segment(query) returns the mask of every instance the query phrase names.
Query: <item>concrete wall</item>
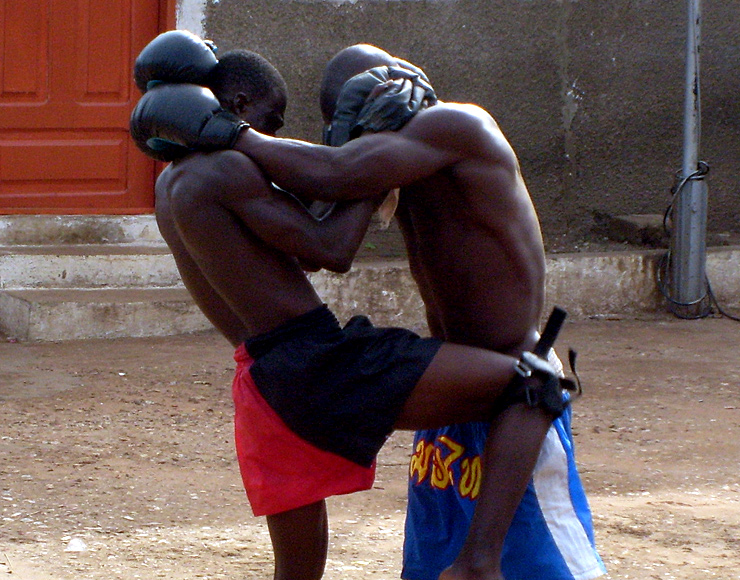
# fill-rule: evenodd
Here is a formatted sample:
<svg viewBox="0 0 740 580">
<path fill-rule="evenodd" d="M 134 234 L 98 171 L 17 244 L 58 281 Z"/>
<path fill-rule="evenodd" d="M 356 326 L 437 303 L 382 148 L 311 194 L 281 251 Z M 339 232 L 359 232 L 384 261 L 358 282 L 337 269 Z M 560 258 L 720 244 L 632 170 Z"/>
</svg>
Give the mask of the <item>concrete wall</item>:
<svg viewBox="0 0 740 580">
<path fill-rule="evenodd" d="M 424 67 L 443 100 L 476 102 L 492 112 L 518 152 L 525 175 L 542 219 L 546 239 L 590 230 L 595 210 L 615 215 L 634 213 L 662 213 L 670 201 L 670 188 L 682 159 L 685 45 L 687 22 L 687 1 L 678 0 L 182 0 L 203 13 L 193 21 L 224 50 L 241 46 L 262 53 L 280 69 L 289 84 L 290 98 L 284 135 L 317 141 L 321 130 L 316 94 L 324 63 L 340 48 L 356 42 L 370 42 Z M 740 1 L 704 0 L 702 61 L 703 134 L 701 156 L 711 167 L 709 178 L 709 231 L 739 231 L 740 223 L 740 53 Z"/>
</svg>

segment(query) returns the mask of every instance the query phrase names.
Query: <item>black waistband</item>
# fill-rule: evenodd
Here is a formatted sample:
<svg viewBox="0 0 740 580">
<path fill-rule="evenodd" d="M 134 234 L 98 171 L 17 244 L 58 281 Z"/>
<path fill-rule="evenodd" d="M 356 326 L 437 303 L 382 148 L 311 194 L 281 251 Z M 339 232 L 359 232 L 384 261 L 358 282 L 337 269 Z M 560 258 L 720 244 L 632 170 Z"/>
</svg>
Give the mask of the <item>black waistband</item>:
<svg viewBox="0 0 740 580">
<path fill-rule="evenodd" d="M 245 346 L 250 356 L 256 360 L 267 353 L 280 343 L 307 335 L 317 333 L 335 332 L 341 330 L 338 320 L 326 305 L 322 305 L 279 326 L 268 332 L 251 338 L 245 341 Z"/>
</svg>

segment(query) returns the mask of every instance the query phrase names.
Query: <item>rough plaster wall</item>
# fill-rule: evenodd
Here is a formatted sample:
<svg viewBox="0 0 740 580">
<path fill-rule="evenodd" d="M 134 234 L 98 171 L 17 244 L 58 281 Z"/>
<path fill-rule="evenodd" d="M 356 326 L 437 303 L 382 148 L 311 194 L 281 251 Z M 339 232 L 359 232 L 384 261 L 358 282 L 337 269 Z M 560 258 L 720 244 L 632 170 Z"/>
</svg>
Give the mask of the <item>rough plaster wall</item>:
<svg viewBox="0 0 740 580">
<path fill-rule="evenodd" d="M 205 32 L 204 27 L 206 0 L 178 0 L 176 8 L 176 27 L 180 30 L 187 30 L 199 36 L 204 36 Z"/>
<path fill-rule="evenodd" d="M 682 157 L 682 128 L 686 21 L 685 0 L 257 0 L 208 0 L 205 9 L 205 33 L 224 50 L 241 46 L 260 52 L 281 69 L 291 93 L 284 135 L 317 141 L 321 123 L 317 102 L 322 67 L 337 50 L 355 42 L 370 42 L 423 66 L 443 100 L 475 102 L 493 113 L 517 151 L 528 183 L 542 220 L 546 238 L 591 229 L 594 211 L 612 213 L 662 213 L 670 200 L 670 188 Z M 709 230 L 740 230 L 740 182 L 737 177 L 740 161 L 740 2 L 704 1 L 702 61 L 703 134 L 701 157 L 709 162 Z"/>
</svg>

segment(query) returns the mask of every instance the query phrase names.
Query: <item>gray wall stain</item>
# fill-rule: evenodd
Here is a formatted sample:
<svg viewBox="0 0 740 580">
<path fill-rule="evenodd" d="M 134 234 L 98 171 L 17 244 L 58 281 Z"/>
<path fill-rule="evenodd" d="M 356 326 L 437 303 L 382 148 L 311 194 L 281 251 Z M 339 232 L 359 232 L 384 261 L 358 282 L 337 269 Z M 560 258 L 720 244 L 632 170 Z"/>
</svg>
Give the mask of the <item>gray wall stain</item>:
<svg viewBox="0 0 740 580">
<path fill-rule="evenodd" d="M 558 20 L 557 35 L 558 61 L 558 70 L 560 81 L 562 103 L 562 123 L 564 156 L 561 201 L 569 202 L 573 195 L 573 188 L 578 172 L 577 151 L 576 138 L 573 131 L 573 123 L 579 108 L 579 103 L 583 97 L 578 90 L 576 79 L 571 78 L 570 71 L 569 22 L 572 11 L 572 0 L 557 0 L 561 7 Z"/>
</svg>

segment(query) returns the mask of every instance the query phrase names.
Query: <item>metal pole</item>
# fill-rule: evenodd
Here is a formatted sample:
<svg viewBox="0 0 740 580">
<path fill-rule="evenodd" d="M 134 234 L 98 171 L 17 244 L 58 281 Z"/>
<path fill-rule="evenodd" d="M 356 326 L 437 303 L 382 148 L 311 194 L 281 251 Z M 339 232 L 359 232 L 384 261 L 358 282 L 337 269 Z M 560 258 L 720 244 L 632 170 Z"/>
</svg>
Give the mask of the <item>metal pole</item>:
<svg viewBox="0 0 740 580">
<path fill-rule="evenodd" d="M 700 77 L 699 70 L 701 13 L 700 0 L 688 0 L 688 25 L 684 122 L 684 150 L 681 181 L 685 184 L 677 194 L 672 213 L 671 268 L 672 294 L 674 305 L 685 317 L 701 316 L 707 292 L 705 269 L 706 257 L 707 185 L 704 178 L 706 172 L 700 170 L 699 151 L 701 128 L 700 99 Z"/>
</svg>

